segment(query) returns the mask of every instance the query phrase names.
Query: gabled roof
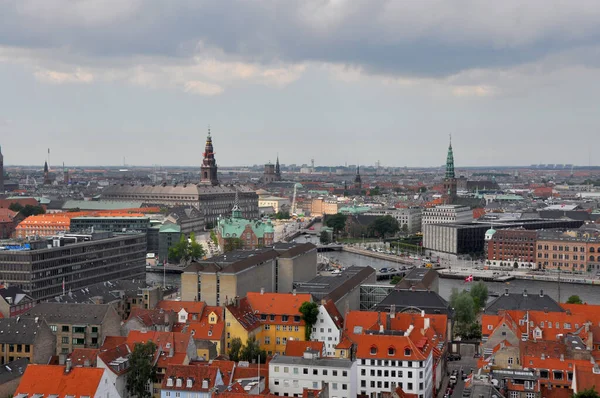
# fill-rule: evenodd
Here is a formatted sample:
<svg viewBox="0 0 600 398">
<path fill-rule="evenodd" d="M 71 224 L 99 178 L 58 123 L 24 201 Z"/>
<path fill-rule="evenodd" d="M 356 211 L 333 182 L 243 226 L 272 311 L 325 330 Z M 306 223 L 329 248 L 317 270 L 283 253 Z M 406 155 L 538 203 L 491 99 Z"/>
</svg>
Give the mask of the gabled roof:
<svg viewBox="0 0 600 398">
<path fill-rule="evenodd" d="M 289 315 L 300 315 L 299 308 L 305 302 L 312 302 L 311 294 L 303 294 L 299 293 L 295 294 L 291 293 L 267 293 L 247 292 L 247 299 L 252 309 L 260 314 Z"/>
<path fill-rule="evenodd" d="M 363 359 L 371 358 L 376 359 L 390 359 L 420 361 L 425 360 L 431 350 L 431 344 L 421 344 L 420 340 L 416 345 L 409 336 L 405 336 L 378 334 L 363 334 L 353 336 L 357 344 L 356 357 Z M 423 349 L 418 348 L 417 345 L 421 345 Z"/>
<path fill-rule="evenodd" d="M 260 318 L 257 314 L 255 314 L 247 298 L 240 298 L 237 305 L 235 303 L 226 306 L 226 308 L 233 316 L 242 326 L 245 330 L 249 331 L 253 331 L 258 327 L 262 325 Z"/>
<path fill-rule="evenodd" d="M 164 325 L 169 323 L 167 319 L 176 319 L 174 312 L 170 310 L 166 311 L 162 309 L 151 309 L 133 308 L 127 321 L 134 320 L 138 320 L 143 325 L 147 327 L 151 327 L 159 325 Z"/>
<path fill-rule="evenodd" d="M 563 308 L 553 299 L 549 295 L 535 294 L 509 293 L 504 293 L 488 304 L 484 312 L 486 314 L 495 314 L 502 310 L 531 310 L 542 311 L 546 310 L 550 312 L 564 312 Z"/>
<path fill-rule="evenodd" d="M 0 288 L 0 296 L 6 300 L 9 299 L 11 300 L 13 305 L 17 305 L 24 299 L 34 300 L 28 294 L 20 288 L 12 285 L 8 287 L 4 287 Z"/>
<path fill-rule="evenodd" d="M 66 396 L 83 397 L 83 396 L 94 397 L 104 373 L 104 369 L 88 367 L 73 367 L 69 373 L 65 373 L 65 366 L 53 365 L 45 365 L 29 364 L 16 390 L 15 395 L 22 394 L 28 394 L 28 396 L 33 396 L 33 394 L 40 394 L 44 397 L 54 394 L 59 398 L 65 398 Z"/>
<path fill-rule="evenodd" d="M 306 351 L 310 350 L 319 352 L 321 354 L 323 351 L 324 343 L 319 341 L 308 341 L 292 340 L 288 340 L 286 344 L 285 352 L 284 356 L 289 356 L 302 357 Z"/>
<path fill-rule="evenodd" d="M 122 343 L 109 349 L 101 349 L 98 356 L 101 360 L 106 365 L 109 370 L 118 375 L 126 373 L 128 371 L 128 367 L 126 361 L 129 357 L 133 347 L 131 349 L 126 343 Z"/>
<path fill-rule="evenodd" d="M 161 387 L 162 390 L 175 391 L 184 391 L 207 392 L 215 387 L 215 383 L 220 374 L 219 367 L 210 366 L 202 367 L 190 365 L 169 365 L 166 370 Z M 181 386 L 177 387 L 176 379 L 182 379 Z M 208 381 L 207 385 L 203 387 L 203 383 L 204 379 Z M 188 387 L 188 383 L 191 379 L 191 386 Z M 172 385 L 168 385 L 171 381 Z"/>
<path fill-rule="evenodd" d="M 73 366 L 85 366 L 83 365 L 89 366 L 96 367 L 96 360 L 99 353 L 99 349 L 83 348 L 77 348 L 72 351 L 69 357 L 71 360 Z M 88 360 L 87 365 L 85 364 Z"/>
<path fill-rule="evenodd" d="M 188 334 L 173 332 L 164 332 L 150 331 L 146 332 L 133 330 L 129 332 L 127 339 L 127 343 L 132 351 L 136 343 L 144 343 L 151 341 L 157 345 L 157 366 L 164 368 L 171 364 L 182 364 L 187 356 L 187 349 L 192 337 Z M 169 355 L 172 351 L 173 355 Z"/>
<path fill-rule="evenodd" d="M 210 341 L 221 340 L 224 332 L 224 325 L 225 327 L 223 316 L 224 309 L 221 307 L 211 307 L 211 311 L 208 306 L 199 321 L 189 321 L 189 318 L 187 324 L 178 324 L 174 326 L 173 331 L 178 331 L 184 333 L 189 333 L 193 335 L 194 340 L 208 340 Z M 212 324 L 209 321 L 209 316 L 212 311 L 216 313 L 218 318 L 216 323 Z"/>
<path fill-rule="evenodd" d="M 29 318 L 18 317 L 14 318 L 4 318 L 0 319 L 0 344 L 34 344 L 36 340 L 37 334 L 40 328 L 44 327 L 49 329 L 48 325 L 43 321 L 39 319 Z"/>
<path fill-rule="evenodd" d="M 183 301 L 161 300 L 156 306 L 156 308 L 167 310 L 172 310 L 178 314 L 181 309 L 185 309 L 188 314 L 195 314 L 200 315 L 202 314 L 206 304 L 201 301 Z"/>
<path fill-rule="evenodd" d="M 38 304 L 24 314 L 23 317 L 40 317 L 44 319 L 50 324 L 62 323 L 67 324 L 85 324 L 96 325 L 101 324 L 108 312 L 115 310 L 108 304 L 80 304 L 66 303 L 44 302 Z"/>
<path fill-rule="evenodd" d="M 589 368 L 585 368 L 579 365 L 575 365 L 574 374 L 575 383 L 573 383 L 576 388 L 576 392 L 579 393 L 588 389 L 595 388 L 597 392 L 600 387 L 600 369 Z"/>
</svg>

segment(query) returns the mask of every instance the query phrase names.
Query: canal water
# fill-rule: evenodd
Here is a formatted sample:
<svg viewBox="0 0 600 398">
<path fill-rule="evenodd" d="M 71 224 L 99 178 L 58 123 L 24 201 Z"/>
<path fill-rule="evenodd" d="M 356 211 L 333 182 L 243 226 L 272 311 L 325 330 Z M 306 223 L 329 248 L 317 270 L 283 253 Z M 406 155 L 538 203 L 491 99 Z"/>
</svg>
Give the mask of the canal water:
<svg viewBox="0 0 600 398">
<path fill-rule="evenodd" d="M 546 294 L 558 301 L 559 291 L 559 286 L 557 282 L 552 282 L 521 280 L 514 280 L 507 283 L 489 282 L 485 282 L 490 292 L 495 292 L 502 293 L 507 289 L 512 293 L 521 293 L 526 289 L 529 294 L 539 294 L 541 289 Z M 347 252 L 324 252 L 323 255 L 344 266 L 370 266 L 376 269 L 393 266 L 394 267 L 403 266 L 396 262 L 378 259 Z M 579 295 L 583 301 L 592 304 L 600 304 L 600 286 L 560 283 L 560 301 L 563 302 L 571 295 Z M 439 289 L 439 294 L 444 298 L 448 300 L 453 288 L 463 289 L 469 286 L 461 280 L 440 278 Z"/>
<path fill-rule="evenodd" d="M 533 281 L 525 280 L 514 280 L 507 283 L 489 282 L 485 282 L 490 292 L 495 292 L 502 293 L 508 288 L 510 293 L 522 293 L 526 288 L 529 294 L 539 294 L 541 289 L 546 294 L 558 301 L 559 289 L 558 283 L 554 282 Z M 359 266 L 370 266 L 376 269 L 391 267 L 400 267 L 403 265 L 396 262 L 378 259 L 347 252 L 325 252 L 321 254 L 346 267 L 354 265 Z M 560 285 L 560 301 L 564 302 L 570 295 L 579 295 L 583 301 L 592 304 L 600 304 L 600 286 L 562 283 Z M 453 288 L 463 289 L 469 286 L 461 280 L 440 278 L 439 289 L 439 293 L 444 298 L 448 300 Z M 146 279 L 149 284 L 163 284 L 163 273 L 146 273 Z M 173 286 L 180 287 L 180 274 L 166 274 L 165 282 L 169 286 Z"/>
</svg>

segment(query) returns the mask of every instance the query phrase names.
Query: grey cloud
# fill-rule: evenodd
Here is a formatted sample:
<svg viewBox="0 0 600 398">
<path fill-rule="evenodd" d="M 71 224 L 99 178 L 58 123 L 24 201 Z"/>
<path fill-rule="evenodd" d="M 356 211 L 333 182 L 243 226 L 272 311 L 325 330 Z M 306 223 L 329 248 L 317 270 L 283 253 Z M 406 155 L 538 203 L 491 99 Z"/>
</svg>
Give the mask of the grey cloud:
<svg viewBox="0 0 600 398">
<path fill-rule="evenodd" d="M 376 74 L 427 76 L 448 76 L 467 69 L 511 66 L 533 61 L 564 50 L 597 43 L 600 31 L 596 23 L 600 14 L 600 3 L 593 1 L 566 2 L 561 4 L 544 0 L 489 2 L 478 0 L 416 2 L 412 1 L 320 0 L 275 0 L 255 1 L 233 0 L 204 1 L 190 0 L 167 1 L 157 0 L 135 1 L 82 0 L 80 7 L 73 7 L 73 2 L 65 0 L 8 0 L 0 3 L 0 45 L 38 49 L 61 49 L 79 55 L 103 58 L 124 57 L 136 55 L 185 59 L 194 55 L 200 45 L 235 59 L 269 64 L 273 62 L 321 62 L 351 65 Z"/>
</svg>

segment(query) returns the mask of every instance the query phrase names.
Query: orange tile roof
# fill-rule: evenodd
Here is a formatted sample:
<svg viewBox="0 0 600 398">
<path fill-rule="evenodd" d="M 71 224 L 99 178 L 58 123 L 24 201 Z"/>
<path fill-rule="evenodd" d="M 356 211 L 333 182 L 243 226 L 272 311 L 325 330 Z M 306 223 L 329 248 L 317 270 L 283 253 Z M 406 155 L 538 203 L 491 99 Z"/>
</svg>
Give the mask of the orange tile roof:
<svg viewBox="0 0 600 398">
<path fill-rule="evenodd" d="M 129 316 L 127 320 L 128 321 L 135 319 L 138 319 L 144 326 L 151 327 L 157 325 L 162 325 L 166 324 L 165 318 L 170 317 L 176 318 L 172 311 L 166 311 L 158 308 L 154 309 L 132 308 Z"/>
<path fill-rule="evenodd" d="M 227 309 L 233 316 L 242 326 L 245 330 L 249 331 L 253 331 L 258 327 L 262 325 L 260 318 L 257 314 L 255 314 L 247 298 L 240 298 L 238 304 L 239 305 L 231 304 L 226 306 Z"/>
<path fill-rule="evenodd" d="M 234 361 L 224 360 L 214 360 L 209 362 L 205 361 L 198 361 L 190 362 L 190 365 L 197 366 L 213 366 L 218 367 L 222 375 L 224 384 L 228 385 L 232 383 L 233 379 L 232 377 L 236 364 Z"/>
<path fill-rule="evenodd" d="M 117 346 L 121 344 L 126 343 L 127 339 L 127 337 L 123 336 L 106 336 L 106 337 L 102 345 L 101 349 L 109 349 Z"/>
<path fill-rule="evenodd" d="M 167 310 L 172 310 L 178 313 L 181 309 L 185 309 L 188 314 L 195 314 L 199 316 L 201 315 L 203 311 L 206 304 L 201 301 L 182 301 L 162 300 L 157 304 L 156 308 Z"/>
<path fill-rule="evenodd" d="M 59 398 L 63 398 L 69 395 L 78 397 L 87 396 L 91 397 L 95 396 L 104 372 L 104 369 L 88 367 L 73 367 L 69 373 L 65 373 L 65 366 L 53 365 L 44 365 L 30 364 L 27 367 L 16 390 L 15 395 L 20 394 L 29 394 L 30 397 L 34 394 L 43 394 L 43 396 L 49 396 L 55 393 Z"/>
<path fill-rule="evenodd" d="M 350 311 L 346 316 L 346 325 L 345 329 L 348 333 L 353 334 L 356 327 L 361 326 L 364 330 L 368 330 L 374 327 L 375 324 L 381 323 L 385 324 L 388 313 L 383 312 L 383 313 L 372 311 Z"/>
<path fill-rule="evenodd" d="M 157 366 L 164 368 L 170 364 L 182 364 L 187 356 L 187 348 L 191 339 L 191 335 L 182 333 L 172 332 L 164 332 L 150 331 L 146 332 L 133 330 L 127 335 L 127 343 L 132 351 L 136 343 L 143 343 L 151 341 L 158 346 L 157 355 Z M 171 349 L 173 352 L 173 356 L 169 356 Z"/>
<path fill-rule="evenodd" d="M 298 357 L 302 357 L 307 350 L 313 350 L 323 354 L 324 343 L 319 341 L 308 341 L 292 340 L 288 340 L 286 344 L 285 355 L 288 356 Z"/>
<path fill-rule="evenodd" d="M 595 388 L 597 392 L 600 387 L 600 373 L 594 372 L 593 368 L 587 368 L 576 364 L 573 377 L 575 378 L 577 390 L 578 393 L 585 390 Z"/>
<path fill-rule="evenodd" d="M 69 357 L 71 360 L 73 366 L 84 366 L 86 360 L 90 361 L 88 366 L 96 367 L 96 360 L 99 353 L 99 349 L 81 348 L 77 348 L 72 351 Z"/>
<path fill-rule="evenodd" d="M 114 374 L 123 374 L 127 372 L 129 368 L 124 368 L 120 369 L 117 367 L 109 365 L 110 363 L 120 358 L 125 358 L 129 356 L 132 350 L 126 343 L 125 343 L 106 349 L 101 349 L 98 358 L 106 365 L 107 369 L 111 370 Z"/>
<path fill-rule="evenodd" d="M 251 307 L 260 314 L 289 315 L 299 315 L 299 307 L 305 302 L 312 302 L 311 294 L 297 293 L 298 294 L 289 293 L 264 293 L 248 292 L 247 298 Z"/>
<path fill-rule="evenodd" d="M 248 366 L 242 366 L 238 363 L 235 369 L 233 377 L 234 381 L 241 379 L 248 378 L 254 378 L 258 376 L 258 371 L 260 366 L 260 376 L 265 378 L 265 386 L 268 386 L 269 382 L 269 367 L 268 363 L 257 365 L 259 364 L 248 364 Z"/>
</svg>

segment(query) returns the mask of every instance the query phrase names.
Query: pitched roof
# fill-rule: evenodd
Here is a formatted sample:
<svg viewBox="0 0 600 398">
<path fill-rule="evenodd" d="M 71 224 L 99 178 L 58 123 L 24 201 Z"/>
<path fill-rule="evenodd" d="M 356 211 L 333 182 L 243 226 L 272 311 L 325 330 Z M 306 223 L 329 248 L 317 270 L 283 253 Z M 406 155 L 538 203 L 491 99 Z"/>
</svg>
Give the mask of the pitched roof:
<svg viewBox="0 0 600 398">
<path fill-rule="evenodd" d="M 233 361 L 225 360 L 215 360 L 209 361 L 196 361 L 190 362 L 190 365 L 199 366 L 213 366 L 218 367 L 221 373 L 223 380 L 224 384 L 228 385 L 233 382 L 233 374 L 237 364 Z"/>
<path fill-rule="evenodd" d="M 343 317 L 337 308 L 333 300 L 329 299 L 328 299 L 323 306 L 337 327 L 338 329 L 342 329 L 343 327 L 344 322 Z"/>
<path fill-rule="evenodd" d="M 234 303 L 226 306 L 227 311 L 229 311 L 232 315 L 242 326 L 246 331 L 251 331 L 262 325 L 260 318 L 255 314 L 247 298 L 243 298 L 239 299 L 237 305 Z"/>
<path fill-rule="evenodd" d="M 49 328 L 45 322 L 31 318 L 15 317 L 17 318 L 4 318 L 0 319 L 0 344 L 33 344 L 35 343 L 38 331 L 43 327 Z"/>
<path fill-rule="evenodd" d="M 289 248 L 281 248 L 276 245 L 275 244 L 274 249 L 280 253 L 280 258 L 292 258 L 297 256 L 311 251 L 316 249 L 315 245 L 309 242 L 301 244 L 296 244 Z"/>
<path fill-rule="evenodd" d="M 494 314 L 501 310 L 533 310 L 542 311 L 546 310 L 552 312 L 564 312 L 563 308 L 553 299 L 549 295 L 536 294 L 504 293 L 488 304 L 484 312 L 486 314 Z"/>
<path fill-rule="evenodd" d="M 211 366 L 202 367 L 190 365 L 169 365 L 166 370 L 161 387 L 162 390 L 177 391 L 184 391 L 207 392 L 214 388 L 218 377 L 220 374 L 219 367 Z M 181 386 L 177 386 L 176 379 L 182 379 Z M 208 379 L 208 384 L 203 387 L 203 381 Z M 188 383 L 191 379 L 191 385 L 189 388 Z"/>
<path fill-rule="evenodd" d="M 23 314 L 23 317 L 41 317 L 51 324 L 57 323 L 72 324 L 101 324 L 108 312 L 114 310 L 109 304 L 65 303 L 44 302 L 38 304 L 34 307 Z"/>
<path fill-rule="evenodd" d="M 122 343 L 108 349 L 102 348 L 99 353 L 98 357 L 107 367 L 110 370 L 114 373 L 119 375 L 127 372 L 128 368 L 126 361 L 129 357 L 131 353 L 131 349 L 126 343 Z"/>
<path fill-rule="evenodd" d="M 8 287 L 4 287 L 0 288 L 0 294 L 5 300 L 9 297 L 12 302 L 12 304 L 16 305 L 20 303 L 24 299 L 29 297 L 31 300 L 31 297 L 27 295 L 27 293 L 20 288 L 12 285 Z"/>
<path fill-rule="evenodd" d="M 128 337 L 124 336 L 106 336 L 101 348 L 103 350 L 112 348 L 124 343 L 126 343 Z"/>
<path fill-rule="evenodd" d="M 99 353 L 99 349 L 83 348 L 77 348 L 72 351 L 69 357 L 71 360 L 73 366 L 84 366 L 87 360 L 89 361 L 87 366 L 91 366 L 96 367 L 96 360 Z"/>
<path fill-rule="evenodd" d="M 442 298 L 439 294 L 433 291 L 413 290 L 394 290 L 376 306 L 376 310 L 389 311 L 394 304 L 396 312 L 400 312 L 408 308 L 415 308 L 424 311 L 428 314 L 449 314 L 450 311 L 448 302 Z"/>
<path fill-rule="evenodd" d="M 309 341 L 291 340 L 287 340 L 284 356 L 291 356 L 302 357 L 306 351 L 310 350 L 315 351 L 322 353 L 324 347 L 324 343 L 319 341 Z"/>
<path fill-rule="evenodd" d="M 4 366 L 0 366 L 0 385 L 4 385 L 3 384 L 19 378 L 22 376 L 26 369 L 29 364 L 29 358 L 21 358 L 14 361 L 10 362 L 4 364 Z"/>
<path fill-rule="evenodd" d="M 69 373 L 65 373 L 65 366 L 53 365 L 44 365 L 30 364 L 25 371 L 19 385 L 16 390 L 15 395 L 22 394 L 27 394 L 32 397 L 35 394 L 42 394 L 42 396 L 49 396 L 55 393 L 59 398 L 63 398 L 68 395 L 79 397 L 85 396 L 94 397 L 104 373 L 104 369 L 88 367 L 73 367 Z"/>
<path fill-rule="evenodd" d="M 574 373 L 576 392 L 579 393 L 585 390 L 595 388 L 597 392 L 600 387 L 600 369 L 596 368 L 585 368 L 579 365 L 575 365 Z"/>
<path fill-rule="evenodd" d="M 199 301 L 181 301 L 165 300 L 161 300 L 156 306 L 156 308 L 167 310 L 172 310 L 179 314 L 180 309 L 184 309 L 189 314 L 194 314 L 201 315 L 205 307 L 205 302 Z"/>
<path fill-rule="evenodd" d="M 423 351 L 416 346 L 421 342 L 415 344 L 412 339 L 408 336 L 377 334 L 362 334 L 353 336 L 357 344 L 356 357 L 360 358 L 391 359 L 404 360 L 421 361 L 427 358 L 429 351 Z"/>
<path fill-rule="evenodd" d="M 265 293 L 247 292 L 247 298 L 252 309 L 260 314 L 289 315 L 299 315 L 300 306 L 305 302 L 311 302 L 311 295 L 298 293 L 297 294 L 289 293 Z"/>
<path fill-rule="evenodd" d="M 170 323 L 165 320 L 167 319 L 176 319 L 175 313 L 171 310 L 167 311 L 160 309 L 151 309 L 133 308 L 127 321 L 135 319 L 139 320 L 144 326 L 150 327 L 158 325 L 164 325 Z"/>
<path fill-rule="evenodd" d="M 136 343 L 145 343 L 151 340 L 157 347 L 157 365 L 164 368 L 171 364 L 182 364 L 187 356 L 187 348 L 191 339 L 191 335 L 177 332 L 166 332 L 150 331 L 146 332 L 131 330 L 127 337 L 127 343 L 132 351 Z M 172 351 L 173 355 L 169 355 Z"/>
</svg>

